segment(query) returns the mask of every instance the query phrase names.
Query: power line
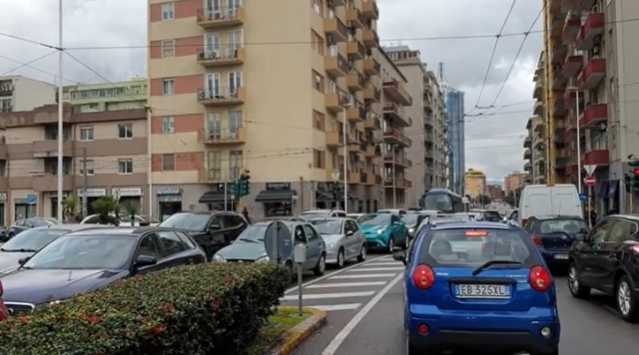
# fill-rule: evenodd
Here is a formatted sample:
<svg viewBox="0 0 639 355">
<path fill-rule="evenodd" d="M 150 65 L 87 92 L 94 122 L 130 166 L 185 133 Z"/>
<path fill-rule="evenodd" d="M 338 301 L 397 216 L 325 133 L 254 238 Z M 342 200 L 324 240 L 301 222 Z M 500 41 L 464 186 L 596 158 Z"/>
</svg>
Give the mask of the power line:
<svg viewBox="0 0 639 355">
<path fill-rule="evenodd" d="M 24 67 L 27 67 L 34 63 L 39 61 L 57 52 L 58 51 L 52 51 L 31 60 L 27 62 L 20 64 L 20 65 L 1 74 L 0 75 L 1 76 L 7 75 L 11 73 Z"/>
<path fill-rule="evenodd" d="M 486 70 L 483 81 L 477 101 L 475 105 L 475 109 L 479 109 L 482 108 L 478 105 L 482 102 L 481 101 L 488 79 L 492 66 L 500 38 L 507 23 L 513 11 L 516 4 L 516 0 L 512 0 L 511 6 L 501 27 L 495 39 L 494 43 Z"/>
<path fill-rule="evenodd" d="M 51 49 L 55 49 L 56 51 L 61 49 L 60 47 L 52 45 L 42 42 L 10 34 L 6 33 L 0 32 L 0 36 L 12 39 L 29 43 L 45 47 Z"/>
<path fill-rule="evenodd" d="M 90 71 L 98 77 L 103 80 L 109 83 L 113 83 L 110 80 L 88 65 L 81 61 L 70 53 L 66 51 L 62 52 L 64 53 L 71 58 L 77 63 L 81 65 Z"/>
<path fill-rule="evenodd" d="M 45 74 L 54 78 L 58 78 L 58 75 L 52 72 L 44 70 L 29 64 L 24 63 L 24 62 L 4 55 L 0 55 L 0 58 L 13 63 L 23 65 L 26 67 L 38 72 Z M 68 82 L 76 84 L 82 82 L 77 80 L 73 80 L 63 77 L 63 81 L 64 80 Z"/>
</svg>

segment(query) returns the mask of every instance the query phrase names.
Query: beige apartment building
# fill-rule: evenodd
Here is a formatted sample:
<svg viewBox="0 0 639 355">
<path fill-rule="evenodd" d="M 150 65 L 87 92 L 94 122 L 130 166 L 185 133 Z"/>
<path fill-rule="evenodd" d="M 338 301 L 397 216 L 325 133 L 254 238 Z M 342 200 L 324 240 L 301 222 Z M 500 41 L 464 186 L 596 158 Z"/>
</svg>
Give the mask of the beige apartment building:
<svg viewBox="0 0 639 355">
<path fill-rule="evenodd" d="M 381 91 L 380 64 L 371 51 L 378 46 L 376 23 L 379 13 L 375 0 L 286 0 L 272 1 L 250 0 L 149 0 L 149 36 L 151 47 L 149 55 L 149 102 L 152 112 L 152 172 L 154 215 L 162 217 L 180 210 L 215 209 L 244 207 L 256 218 L 293 215 L 312 207 L 332 208 L 344 206 L 343 180 L 349 183 L 348 208 L 350 212 L 372 211 L 383 206 L 381 153 L 374 143 L 381 138 Z M 250 194 L 239 201 L 225 188 L 225 183 L 235 181 L 244 171 L 250 174 Z M 343 152 L 344 144 L 343 123 L 346 127 L 347 157 Z M 349 166 L 346 172 L 343 168 L 344 158 Z"/>
<path fill-rule="evenodd" d="M 429 182 L 431 188 L 446 188 L 448 185 L 448 157 L 449 145 L 447 139 L 447 132 L 448 128 L 447 117 L 447 111 L 445 106 L 444 91 L 434 72 L 428 70 L 426 88 L 425 103 L 427 134 L 431 136 L 433 144 L 426 144 L 426 152 L 425 154 L 427 165 L 427 188 Z M 432 165 L 432 169 L 428 168 Z M 432 175 L 428 173 L 430 171 Z"/>
<path fill-rule="evenodd" d="M 523 173 L 515 171 L 509 175 L 504 179 L 504 191 L 507 197 L 513 194 L 518 193 L 524 188 L 527 183 L 529 176 L 527 173 Z"/>
<path fill-rule="evenodd" d="M 48 83 L 32 79 L 22 76 L 17 75 L 15 76 L 4 76 L 0 77 L 0 112 L 30 111 L 37 107 L 49 104 L 56 103 L 56 86 Z"/>
<path fill-rule="evenodd" d="M 487 193 L 486 175 L 482 172 L 474 169 L 469 169 L 465 174 L 465 191 L 467 196 L 476 201 L 477 201 L 480 196 L 488 194 Z"/>
</svg>

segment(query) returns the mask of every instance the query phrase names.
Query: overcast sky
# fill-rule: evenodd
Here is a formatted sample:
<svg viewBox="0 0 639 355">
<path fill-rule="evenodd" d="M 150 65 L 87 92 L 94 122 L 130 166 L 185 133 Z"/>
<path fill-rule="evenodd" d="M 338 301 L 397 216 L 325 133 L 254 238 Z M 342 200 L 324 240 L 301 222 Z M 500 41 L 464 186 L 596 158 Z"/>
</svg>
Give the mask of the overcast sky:
<svg viewBox="0 0 639 355">
<path fill-rule="evenodd" d="M 473 114 L 495 39 L 435 40 L 417 40 L 424 37 L 461 35 L 496 34 L 504 21 L 512 0 L 378 0 L 381 16 L 378 30 L 384 45 L 404 44 L 419 50 L 431 69 L 436 70 L 438 61 L 445 63 L 445 77 L 450 86 L 466 91 L 466 111 Z M 497 105 L 502 114 L 483 118 L 467 118 L 466 130 L 467 150 L 467 167 L 485 171 L 490 180 L 502 180 L 504 176 L 515 170 L 521 170 L 524 162 L 522 146 L 526 121 L 532 113 L 532 79 L 542 44 L 542 35 L 531 34 Z M 141 45 L 146 41 L 146 0 L 64 0 L 65 8 L 64 38 L 65 47 Z M 0 32 L 53 44 L 57 44 L 57 0 L 0 0 Z M 146 49 L 115 49 L 111 50 L 73 50 L 72 54 L 111 80 L 125 80 L 132 77 L 145 75 Z M 504 80 L 523 36 L 501 38 L 480 106 L 491 104 Z M 47 54 L 52 50 L 19 41 L 0 37 L 0 75 L 36 58 Z M 529 28 L 542 6 L 542 0 L 518 0 L 504 33 L 521 33 Z M 31 64 L 37 68 L 23 67 L 13 72 L 52 82 L 57 66 L 57 53 Z M 87 69 L 67 57 L 64 78 L 68 84 L 75 82 L 96 82 L 101 79 Z M 541 19 L 535 29 L 541 29 Z M 279 1 L 275 0 L 247 0 L 252 1 Z"/>
</svg>

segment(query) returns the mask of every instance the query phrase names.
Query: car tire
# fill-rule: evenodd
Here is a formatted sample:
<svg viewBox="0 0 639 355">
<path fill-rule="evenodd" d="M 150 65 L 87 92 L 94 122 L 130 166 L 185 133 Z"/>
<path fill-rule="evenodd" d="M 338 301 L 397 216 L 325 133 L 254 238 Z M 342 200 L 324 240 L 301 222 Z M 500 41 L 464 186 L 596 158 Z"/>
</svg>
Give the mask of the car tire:
<svg viewBox="0 0 639 355">
<path fill-rule="evenodd" d="M 579 276 L 575 265 L 571 263 L 569 267 L 568 278 L 568 287 L 572 296 L 576 298 L 582 298 L 580 299 L 587 298 L 590 294 L 591 290 L 589 287 L 583 286 L 579 280 Z"/>
<path fill-rule="evenodd" d="M 337 256 L 337 268 L 340 269 L 344 267 L 345 265 L 345 256 L 344 249 L 340 249 Z"/>
<path fill-rule="evenodd" d="M 315 268 L 314 271 L 315 275 L 317 276 L 321 276 L 325 273 L 326 267 L 326 256 L 324 255 L 322 255 L 318 261 L 318 263 Z"/>
<path fill-rule="evenodd" d="M 639 300 L 637 296 L 633 291 L 632 286 L 628 277 L 624 274 L 617 283 L 615 295 L 617 303 L 617 307 L 623 319 L 629 322 L 637 322 L 639 319 Z"/>
<path fill-rule="evenodd" d="M 358 256 L 357 260 L 360 262 L 364 262 L 366 260 L 367 256 L 367 250 L 365 245 L 364 244 L 361 248 L 360 253 Z"/>
</svg>

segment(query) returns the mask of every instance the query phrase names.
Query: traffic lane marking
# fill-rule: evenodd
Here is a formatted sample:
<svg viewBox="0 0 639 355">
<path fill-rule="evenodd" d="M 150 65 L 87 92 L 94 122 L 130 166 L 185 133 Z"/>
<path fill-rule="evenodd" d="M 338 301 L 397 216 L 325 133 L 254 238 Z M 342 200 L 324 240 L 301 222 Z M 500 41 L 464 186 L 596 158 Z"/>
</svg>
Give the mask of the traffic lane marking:
<svg viewBox="0 0 639 355">
<path fill-rule="evenodd" d="M 378 291 L 363 291 L 361 292 L 348 292 L 334 293 L 312 294 L 302 294 L 302 299 L 305 300 L 330 299 L 348 298 L 361 297 L 368 297 L 373 295 Z M 281 298 L 280 297 L 280 301 L 293 301 L 298 300 L 298 295 L 296 294 L 294 295 L 288 295 Z"/>
<path fill-rule="evenodd" d="M 394 273 L 381 273 L 377 274 L 373 274 L 351 275 L 343 275 L 333 276 L 328 279 L 332 280 L 351 279 L 377 278 L 391 278 L 397 274 Z"/>
<path fill-rule="evenodd" d="M 321 310 L 327 312 L 343 311 L 348 310 L 354 310 L 360 308 L 362 304 L 360 303 L 354 303 L 350 304 L 346 304 L 328 305 L 314 305 L 310 307 Z"/>
<path fill-rule="evenodd" d="M 380 268 L 358 268 L 351 270 L 349 270 L 349 273 L 373 272 L 386 271 L 401 271 L 406 269 L 403 267 L 382 267 Z"/>
<path fill-rule="evenodd" d="M 306 287 L 306 289 L 310 289 L 333 288 L 340 288 L 359 287 L 378 286 L 382 286 L 386 284 L 386 281 L 373 281 L 369 282 L 353 282 L 331 283 L 323 283 L 316 285 L 311 285 Z"/>
</svg>

